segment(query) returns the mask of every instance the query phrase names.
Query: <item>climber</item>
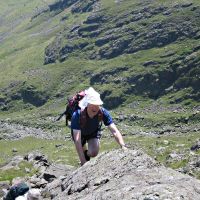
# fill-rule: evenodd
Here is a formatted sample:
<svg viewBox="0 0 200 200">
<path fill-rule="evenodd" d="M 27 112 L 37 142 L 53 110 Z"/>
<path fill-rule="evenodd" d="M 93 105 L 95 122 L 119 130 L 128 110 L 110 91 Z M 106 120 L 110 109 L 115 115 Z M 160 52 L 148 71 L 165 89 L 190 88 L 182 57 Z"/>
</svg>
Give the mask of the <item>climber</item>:
<svg viewBox="0 0 200 200">
<path fill-rule="evenodd" d="M 110 131 L 113 135 L 118 144 L 120 145 L 123 150 L 127 149 L 122 136 L 120 132 L 114 123 L 110 114 L 105 108 L 101 107 L 103 103 L 100 97 L 100 94 L 91 87 L 85 91 L 85 97 L 79 102 L 79 106 L 81 109 L 74 111 L 71 121 L 71 128 L 72 136 L 79 158 L 82 166 L 83 165 L 93 157 L 97 156 L 99 149 L 99 141 L 101 137 L 101 129 L 102 123 L 107 126 Z M 86 142 L 88 147 L 86 147 Z"/>
</svg>

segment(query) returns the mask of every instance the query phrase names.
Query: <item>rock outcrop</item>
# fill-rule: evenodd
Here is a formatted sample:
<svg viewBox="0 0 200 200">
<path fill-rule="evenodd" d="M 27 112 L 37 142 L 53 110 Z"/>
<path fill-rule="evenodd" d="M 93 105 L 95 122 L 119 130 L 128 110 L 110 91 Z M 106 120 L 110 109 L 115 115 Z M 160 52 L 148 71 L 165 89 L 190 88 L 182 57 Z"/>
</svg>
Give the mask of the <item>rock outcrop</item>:
<svg viewBox="0 0 200 200">
<path fill-rule="evenodd" d="M 124 152 L 120 150 L 117 150 L 102 154 L 95 159 L 87 163 L 82 167 L 78 169 L 72 174 L 67 177 L 62 183 L 62 192 L 57 196 L 54 199 L 94 199 L 134 199 L 148 200 L 174 199 L 200 199 L 200 181 L 186 175 L 184 175 L 171 169 L 165 167 L 159 164 L 140 150 L 128 150 Z"/>
<path fill-rule="evenodd" d="M 126 151 L 116 150 L 102 153 L 96 158 L 87 163 L 83 166 L 76 169 L 69 166 L 59 165 L 50 163 L 44 155 L 34 152 L 27 155 L 24 159 L 33 163 L 38 170 L 38 173 L 30 178 L 26 179 L 26 181 L 31 188 L 39 188 L 44 199 L 66 200 L 85 199 L 92 199 L 105 200 L 110 199 L 115 200 L 122 199 L 127 200 L 131 199 L 144 200 L 167 200 L 194 199 L 196 200 L 200 198 L 200 181 L 194 178 L 171 169 L 167 168 L 160 164 L 140 150 L 132 150 L 130 149 Z M 8 189 L 8 184 L 1 183 L 3 189 Z"/>
<path fill-rule="evenodd" d="M 2 167 L 0 167 L 0 171 L 6 171 L 11 169 L 15 170 L 19 170 L 20 168 L 19 166 L 21 162 L 28 162 L 32 164 L 34 169 L 36 170 L 36 174 L 30 177 L 29 174 L 31 169 L 27 168 L 25 168 L 24 177 L 17 177 L 12 180 L 12 184 L 10 185 L 10 181 L 1 181 L 0 184 L 0 198 L 6 195 L 9 190 L 10 190 L 11 186 L 16 184 L 17 183 L 22 182 L 26 182 L 30 189 L 34 189 L 36 188 L 42 191 L 43 197 L 42 199 L 46 198 L 49 199 L 53 198 L 53 196 L 57 195 L 61 192 L 61 188 L 62 178 L 66 177 L 74 171 L 75 167 L 67 165 L 53 163 L 48 160 L 47 156 L 38 151 L 35 151 L 30 153 L 23 157 L 21 156 L 15 156 L 9 163 Z"/>
<path fill-rule="evenodd" d="M 52 15 L 56 15 L 60 13 L 66 9 L 71 8 L 72 13 L 79 13 L 92 11 L 96 6 L 96 4 L 99 0 L 64 0 L 59 0 L 55 2 L 47 6 L 47 7 L 40 10 L 32 17 L 32 20 L 43 14 L 49 12 L 53 12 L 54 14 Z"/>
</svg>

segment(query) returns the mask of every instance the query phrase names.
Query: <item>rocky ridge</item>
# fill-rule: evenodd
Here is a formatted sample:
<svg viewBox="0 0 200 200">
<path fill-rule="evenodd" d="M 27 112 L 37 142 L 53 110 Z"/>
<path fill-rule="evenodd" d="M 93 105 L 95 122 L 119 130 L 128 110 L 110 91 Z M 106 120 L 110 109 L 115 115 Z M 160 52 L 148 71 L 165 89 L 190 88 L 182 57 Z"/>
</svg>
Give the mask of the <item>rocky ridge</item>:
<svg viewBox="0 0 200 200">
<path fill-rule="evenodd" d="M 151 158 L 139 150 L 129 150 L 125 152 L 118 150 L 103 154 L 93 161 L 88 163 L 76 171 L 65 180 L 63 181 L 62 185 L 63 193 L 60 194 L 57 199 L 63 199 L 67 197 L 70 199 L 111 199 L 177 199 L 183 198 L 188 199 L 195 199 L 200 197 L 199 185 L 200 181 L 194 181 L 189 177 L 178 173 L 173 170 L 165 168 L 157 163 Z"/>
<path fill-rule="evenodd" d="M 182 174 L 174 170 L 165 167 L 148 156 L 140 150 L 132 150 L 130 149 L 126 151 L 118 150 L 103 153 L 83 166 L 77 169 L 61 166 L 62 170 L 58 171 L 59 167 L 54 165 L 50 165 L 44 156 L 31 154 L 26 156 L 26 160 L 32 160 L 37 165 L 41 172 L 35 176 L 26 180 L 32 188 L 40 188 L 43 199 L 60 199 L 58 200 L 70 199 L 120 199 L 159 200 L 170 199 L 168 200 L 191 199 L 199 199 L 200 195 L 200 181 L 187 175 Z M 4 188 L 9 186 L 4 184 Z"/>
</svg>

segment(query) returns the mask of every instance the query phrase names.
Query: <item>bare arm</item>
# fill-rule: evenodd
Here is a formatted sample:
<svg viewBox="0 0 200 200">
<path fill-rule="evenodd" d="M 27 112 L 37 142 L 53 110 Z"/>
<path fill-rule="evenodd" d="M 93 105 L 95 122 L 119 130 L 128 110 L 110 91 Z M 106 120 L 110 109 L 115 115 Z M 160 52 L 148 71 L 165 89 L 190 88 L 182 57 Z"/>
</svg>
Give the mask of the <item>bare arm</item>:
<svg viewBox="0 0 200 200">
<path fill-rule="evenodd" d="M 82 166 L 86 161 L 84 154 L 83 149 L 81 142 L 81 131 L 79 130 L 73 130 L 73 134 L 74 142 L 79 158 L 81 163 Z"/>
<path fill-rule="evenodd" d="M 125 144 L 122 136 L 120 132 L 117 128 L 115 124 L 113 123 L 109 125 L 108 128 L 111 132 L 115 138 L 115 139 L 119 145 L 120 145 L 122 149 L 127 149 L 125 146 Z"/>
</svg>

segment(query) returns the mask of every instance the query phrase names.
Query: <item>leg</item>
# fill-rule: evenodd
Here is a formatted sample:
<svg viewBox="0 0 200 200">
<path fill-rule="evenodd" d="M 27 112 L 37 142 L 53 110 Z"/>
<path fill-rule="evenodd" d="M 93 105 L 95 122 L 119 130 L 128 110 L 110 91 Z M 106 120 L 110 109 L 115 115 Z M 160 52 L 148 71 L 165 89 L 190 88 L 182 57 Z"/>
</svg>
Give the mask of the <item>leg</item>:
<svg viewBox="0 0 200 200">
<path fill-rule="evenodd" d="M 98 155 L 99 149 L 99 139 L 95 138 L 91 138 L 93 139 L 89 139 L 88 142 L 88 150 L 87 155 L 90 157 L 96 157 Z"/>
</svg>

